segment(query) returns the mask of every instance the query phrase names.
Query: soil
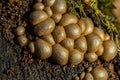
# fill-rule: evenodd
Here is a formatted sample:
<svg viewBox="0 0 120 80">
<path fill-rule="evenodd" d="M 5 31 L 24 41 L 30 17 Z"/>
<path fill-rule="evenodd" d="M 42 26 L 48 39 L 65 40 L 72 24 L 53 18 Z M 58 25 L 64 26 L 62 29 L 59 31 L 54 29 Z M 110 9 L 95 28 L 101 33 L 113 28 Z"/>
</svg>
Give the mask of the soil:
<svg viewBox="0 0 120 80">
<path fill-rule="evenodd" d="M 28 17 L 29 17 L 30 12 L 32 11 L 32 7 L 34 3 L 34 0 L 1 0 L 0 3 L 0 80 L 73 80 L 76 75 L 78 75 L 79 76 L 81 72 L 86 71 L 90 66 L 94 67 L 98 65 L 102 65 L 107 70 L 109 75 L 109 79 L 107 80 L 119 80 L 120 78 L 120 52 L 114 60 L 107 62 L 105 62 L 100 59 L 93 63 L 92 63 L 85 61 L 84 61 L 80 64 L 74 67 L 71 67 L 69 64 L 64 66 L 59 66 L 61 65 L 56 64 L 50 59 L 44 60 L 42 61 L 40 60 L 28 53 L 26 47 L 23 48 L 16 44 L 16 37 L 14 34 L 14 29 L 19 26 L 21 25 L 27 28 L 26 33 L 30 41 L 31 39 L 30 35 L 27 34 L 32 33 L 30 30 L 31 30 L 29 26 L 30 26 Z M 96 19 L 93 13 L 91 16 L 91 14 L 89 14 L 94 12 L 90 9 L 88 7 L 86 11 L 91 18 L 95 20 L 92 21 L 95 21 Z M 27 32 L 28 31 L 30 32 Z"/>
</svg>

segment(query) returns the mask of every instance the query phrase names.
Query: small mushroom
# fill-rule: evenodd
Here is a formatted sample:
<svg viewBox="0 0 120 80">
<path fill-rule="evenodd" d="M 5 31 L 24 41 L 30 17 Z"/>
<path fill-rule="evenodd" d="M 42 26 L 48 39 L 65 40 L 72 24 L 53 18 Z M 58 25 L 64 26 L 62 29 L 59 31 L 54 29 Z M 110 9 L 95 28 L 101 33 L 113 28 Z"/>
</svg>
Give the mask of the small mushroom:
<svg viewBox="0 0 120 80">
<path fill-rule="evenodd" d="M 110 35 L 106 33 L 104 36 L 104 40 L 110 40 Z"/>
<path fill-rule="evenodd" d="M 55 27 L 55 23 L 53 19 L 49 18 L 48 19 L 38 24 L 34 27 L 34 31 L 37 36 L 41 36 L 49 34 L 53 31 Z"/>
<path fill-rule="evenodd" d="M 41 38 L 46 41 L 52 45 L 56 44 L 55 43 L 53 36 L 50 34 L 48 34 L 41 37 Z"/>
<path fill-rule="evenodd" d="M 53 14 L 52 17 L 57 24 L 61 19 L 62 17 L 62 14 Z"/>
<path fill-rule="evenodd" d="M 85 59 L 89 61 L 89 62 L 93 62 L 97 60 L 98 58 L 98 56 L 93 52 L 89 53 L 91 52 L 87 52 L 86 54 L 85 52 Z"/>
<path fill-rule="evenodd" d="M 25 32 L 25 28 L 22 26 L 18 26 L 15 30 L 15 34 L 18 36 L 23 35 Z"/>
<path fill-rule="evenodd" d="M 66 32 L 67 37 L 74 39 L 78 39 L 76 38 L 80 37 L 81 33 L 81 30 L 79 26 L 77 25 L 79 24 L 72 24 L 68 25 L 64 27 Z"/>
<path fill-rule="evenodd" d="M 104 39 L 104 35 L 105 37 L 104 33 L 105 34 L 103 30 L 101 28 L 95 27 L 93 33 L 97 34 L 103 41 Z"/>
<path fill-rule="evenodd" d="M 17 41 L 19 45 L 23 47 L 24 46 L 27 44 L 28 40 L 26 36 L 24 35 L 20 35 L 22 36 L 18 36 Z"/>
<path fill-rule="evenodd" d="M 61 65 L 63 65 L 67 64 L 69 55 L 69 51 L 63 47 L 59 44 L 55 44 L 53 47 L 53 51 L 52 58 L 55 62 Z"/>
<path fill-rule="evenodd" d="M 86 36 L 81 35 L 83 36 L 81 36 L 77 39 L 75 41 L 75 45 L 74 46 L 76 47 L 73 47 L 81 52 L 85 53 L 87 50 L 87 41 L 85 37 Z"/>
<path fill-rule="evenodd" d="M 33 11 L 30 15 L 29 19 L 31 24 L 34 25 L 35 25 L 47 19 L 48 17 L 47 13 L 43 12 L 45 11 L 40 10 L 38 11 Z"/>
<path fill-rule="evenodd" d="M 102 39 L 96 34 L 92 33 L 86 36 L 86 37 L 88 48 L 88 52 L 96 52 L 99 48 L 102 43 Z"/>
<path fill-rule="evenodd" d="M 37 39 L 35 42 L 35 53 L 37 57 L 41 59 L 45 59 L 49 58 L 52 54 L 52 48 L 51 44 L 50 44 L 45 41 L 41 39 Z"/>
<path fill-rule="evenodd" d="M 86 73 L 85 78 L 84 80 L 94 80 L 94 79 L 91 73 Z"/>
<path fill-rule="evenodd" d="M 80 75 L 80 80 L 83 80 L 85 76 L 86 73 L 84 72 L 83 71 Z"/>
<path fill-rule="evenodd" d="M 38 10 L 43 10 L 44 9 L 44 5 L 40 2 L 38 2 L 34 4 L 33 9 L 37 11 Z"/>
<path fill-rule="evenodd" d="M 63 15 L 59 23 L 61 25 L 66 26 L 70 24 L 76 24 L 78 20 L 78 19 L 75 15 L 68 13 L 67 13 Z"/>
<path fill-rule="evenodd" d="M 83 53 L 75 49 L 69 52 L 69 63 L 72 65 L 76 65 L 82 62 L 84 58 L 84 57 Z"/>
<path fill-rule="evenodd" d="M 54 39 L 56 43 L 58 43 L 65 39 L 66 38 L 66 34 L 63 26 L 57 25 L 59 26 L 56 26 L 52 33 Z"/>
<path fill-rule="evenodd" d="M 45 7 L 44 10 L 48 15 L 50 18 L 53 14 L 53 13 L 50 7 Z"/>
<path fill-rule="evenodd" d="M 35 54 L 35 47 L 34 42 L 30 42 L 28 45 L 28 49 L 29 53 L 33 54 L 34 52 Z"/>
<path fill-rule="evenodd" d="M 106 61 L 110 61 L 110 60 L 114 59 L 117 54 L 117 47 L 114 41 L 112 40 L 107 40 L 103 42 L 104 51 L 102 55 L 101 56 L 102 59 Z"/>
<path fill-rule="evenodd" d="M 65 38 L 60 44 L 64 47 L 70 51 L 74 49 L 74 40 L 70 38 Z"/>
<path fill-rule="evenodd" d="M 50 7 L 54 4 L 56 0 L 43 0 L 43 4 L 46 6 Z"/>
<path fill-rule="evenodd" d="M 108 78 L 108 74 L 106 70 L 101 66 L 98 66 L 94 68 L 92 72 L 92 74 L 95 80 L 107 80 Z"/>
<path fill-rule="evenodd" d="M 103 54 L 104 50 L 104 48 L 102 44 L 97 51 L 95 53 L 99 56 L 101 56 Z"/>
<path fill-rule="evenodd" d="M 51 8 L 53 12 L 54 13 L 58 13 L 62 14 L 66 12 L 67 8 L 67 6 L 65 0 L 55 0 L 54 4 L 51 6 Z"/>
<path fill-rule="evenodd" d="M 84 33 L 86 28 L 86 25 L 84 21 L 84 18 L 80 18 L 77 23 L 81 29 L 81 33 Z"/>
<path fill-rule="evenodd" d="M 83 18 L 84 22 L 85 22 L 86 26 L 85 30 L 83 34 L 86 35 L 91 34 L 93 32 L 94 28 L 94 24 L 90 18 Z"/>
</svg>

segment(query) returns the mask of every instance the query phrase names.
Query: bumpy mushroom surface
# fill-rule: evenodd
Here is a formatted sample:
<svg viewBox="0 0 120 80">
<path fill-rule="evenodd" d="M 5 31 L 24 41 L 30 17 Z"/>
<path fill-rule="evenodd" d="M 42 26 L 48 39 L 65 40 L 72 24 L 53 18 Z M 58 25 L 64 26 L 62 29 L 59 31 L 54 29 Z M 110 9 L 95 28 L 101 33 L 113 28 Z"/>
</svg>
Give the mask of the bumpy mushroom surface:
<svg viewBox="0 0 120 80">
<path fill-rule="evenodd" d="M 86 25 L 84 21 L 84 18 L 80 18 L 77 23 L 80 27 L 81 29 L 81 33 L 85 33 L 84 32 L 86 28 Z"/>
<path fill-rule="evenodd" d="M 53 13 L 50 7 L 45 7 L 44 10 L 48 15 L 50 18 L 53 14 Z"/>
<path fill-rule="evenodd" d="M 69 55 L 70 53 L 69 58 L 69 63 L 72 65 L 76 65 L 82 62 L 84 58 L 83 53 L 75 49 L 71 51 L 70 51 Z"/>
<path fill-rule="evenodd" d="M 44 9 L 44 5 L 40 2 L 36 3 L 35 3 L 33 7 L 33 9 L 37 11 L 38 10 L 43 10 Z"/>
<path fill-rule="evenodd" d="M 91 73 L 86 73 L 85 78 L 84 80 L 94 80 L 94 79 Z"/>
<path fill-rule="evenodd" d="M 52 53 L 52 48 L 51 44 L 50 44 L 45 41 L 41 39 L 37 39 L 35 42 L 35 53 L 38 58 L 42 59 L 46 59 L 50 57 Z"/>
<path fill-rule="evenodd" d="M 99 56 L 101 56 L 103 54 L 104 50 L 104 48 L 102 44 L 97 51 L 95 53 Z"/>
<path fill-rule="evenodd" d="M 88 48 L 88 52 L 96 52 L 99 48 L 102 43 L 102 39 L 96 34 L 92 33 L 93 34 L 90 34 L 86 36 Z"/>
<path fill-rule="evenodd" d="M 79 50 L 81 52 L 85 53 L 87 50 L 87 42 L 85 36 L 80 36 L 77 40 L 76 38 L 74 45 L 75 43 L 74 47 L 75 46 L 74 48 Z"/>
<path fill-rule="evenodd" d="M 54 4 L 56 0 L 44 0 L 42 1 L 44 5 L 50 7 Z"/>
<path fill-rule="evenodd" d="M 105 34 L 103 30 L 103 29 L 96 27 L 95 26 L 93 33 L 97 34 L 103 41 L 104 39 L 104 35 L 105 37 L 104 33 Z"/>
<path fill-rule="evenodd" d="M 90 18 L 83 18 L 84 22 L 85 22 L 86 26 L 85 30 L 83 34 L 86 35 L 91 34 L 93 32 L 94 28 L 94 24 Z"/>
<path fill-rule="evenodd" d="M 61 65 L 63 65 L 67 64 L 69 55 L 69 51 L 63 47 L 59 44 L 55 44 L 53 47 L 53 51 L 52 58 L 55 62 Z"/>
<path fill-rule="evenodd" d="M 50 34 L 48 34 L 43 36 L 40 38 L 46 41 L 52 45 L 56 44 L 55 43 L 53 36 Z"/>
<path fill-rule="evenodd" d="M 51 6 L 53 13 L 58 13 L 62 14 L 66 12 L 67 8 L 67 6 L 65 0 L 55 0 L 54 4 Z"/>
<path fill-rule="evenodd" d="M 64 47 L 70 51 L 74 49 L 74 40 L 70 38 L 65 38 L 60 44 Z"/>
<path fill-rule="evenodd" d="M 78 20 L 78 19 L 75 15 L 67 13 L 63 15 L 59 23 L 61 25 L 66 26 L 70 24 L 76 24 Z"/>
<path fill-rule="evenodd" d="M 66 32 L 67 37 L 74 39 L 78 39 L 76 38 L 80 37 L 81 33 L 81 31 L 80 27 L 76 24 L 71 24 L 69 25 L 68 25 L 64 27 Z"/>
<path fill-rule="evenodd" d="M 47 19 L 48 17 L 47 13 L 43 12 L 45 11 L 39 10 L 41 11 L 33 11 L 30 15 L 29 19 L 31 24 L 34 25 L 35 25 Z"/>
<path fill-rule="evenodd" d="M 21 46 L 25 46 L 27 44 L 28 40 L 26 36 L 22 35 L 18 37 L 17 40 L 18 44 Z"/>
<path fill-rule="evenodd" d="M 60 13 L 56 14 L 53 14 L 52 17 L 57 24 L 61 19 L 62 17 L 62 14 L 58 14 Z"/>
<path fill-rule="evenodd" d="M 44 21 L 38 24 L 34 27 L 34 31 L 37 36 L 41 36 L 49 34 L 53 31 L 55 27 L 55 23 L 53 19 L 49 18 Z"/>
<path fill-rule="evenodd" d="M 25 32 L 25 28 L 22 26 L 18 26 L 15 30 L 15 34 L 19 36 L 24 34 Z"/>
<path fill-rule="evenodd" d="M 108 78 L 108 74 L 106 70 L 101 66 L 98 66 L 94 68 L 92 72 L 92 74 L 95 80 L 107 80 Z"/>
<path fill-rule="evenodd" d="M 54 39 L 56 43 L 58 43 L 65 39 L 66 38 L 66 34 L 63 26 L 57 25 L 59 26 L 56 26 L 52 33 Z"/>
<path fill-rule="evenodd" d="M 112 40 L 107 40 L 103 42 L 104 51 L 101 57 L 103 60 L 108 61 L 112 60 L 114 57 L 115 59 L 115 57 L 117 54 L 117 47 L 114 41 Z"/>
<path fill-rule="evenodd" d="M 32 55 L 35 51 L 35 47 L 34 42 L 30 42 L 28 45 L 28 50 Z"/>
<path fill-rule="evenodd" d="M 86 54 L 85 52 L 85 59 L 89 61 L 89 62 L 93 62 L 97 60 L 98 58 L 98 56 L 93 52 L 89 53 L 88 51 Z"/>
</svg>

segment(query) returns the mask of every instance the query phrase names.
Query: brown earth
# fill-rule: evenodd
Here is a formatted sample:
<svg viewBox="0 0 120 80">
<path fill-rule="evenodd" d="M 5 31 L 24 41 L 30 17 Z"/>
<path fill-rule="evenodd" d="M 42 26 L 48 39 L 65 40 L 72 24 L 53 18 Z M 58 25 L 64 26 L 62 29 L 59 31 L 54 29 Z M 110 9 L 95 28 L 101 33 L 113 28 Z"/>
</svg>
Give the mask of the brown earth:
<svg viewBox="0 0 120 80">
<path fill-rule="evenodd" d="M 118 56 L 113 60 L 109 62 L 105 62 L 100 59 L 93 63 L 92 63 L 85 61 L 84 61 L 80 64 L 74 67 L 70 67 L 70 65 L 61 66 L 56 64 L 50 59 L 42 61 L 37 59 L 33 56 L 27 53 L 26 48 L 27 47 L 22 48 L 18 45 L 16 44 L 15 40 L 16 36 L 14 34 L 14 29 L 20 25 L 21 25 L 27 28 L 26 33 L 27 34 L 29 39 L 31 39 L 28 34 L 28 33 L 31 34 L 32 32 L 29 23 L 28 18 L 30 13 L 32 9 L 32 5 L 34 4 L 34 0 L 4 0 L 0 1 L 0 80 L 73 80 L 77 73 L 78 76 L 82 71 L 86 71 L 88 67 L 93 66 L 91 67 L 95 67 L 97 65 L 102 65 L 105 67 L 109 74 L 109 79 L 107 80 L 119 80 L 120 78 L 120 55 L 116 55 Z M 93 13 L 93 10 L 89 9 L 91 8 L 86 7 L 86 11 L 88 16 L 89 16 L 95 21 L 97 20 Z M 101 25 L 103 24 L 98 24 Z"/>
</svg>

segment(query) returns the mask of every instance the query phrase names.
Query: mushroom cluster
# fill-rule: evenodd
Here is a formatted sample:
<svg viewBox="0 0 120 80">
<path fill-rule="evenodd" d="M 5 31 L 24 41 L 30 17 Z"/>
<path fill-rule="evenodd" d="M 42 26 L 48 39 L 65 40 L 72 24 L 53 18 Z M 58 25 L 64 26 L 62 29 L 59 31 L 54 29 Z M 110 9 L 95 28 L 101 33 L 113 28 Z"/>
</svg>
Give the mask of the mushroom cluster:
<svg viewBox="0 0 120 80">
<path fill-rule="evenodd" d="M 80 75 L 79 77 L 80 79 L 81 80 L 107 80 L 108 78 L 108 74 L 106 70 L 106 69 L 101 66 L 96 66 L 96 67 L 92 69 L 92 67 L 90 67 L 86 70 L 88 71 L 86 72 L 83 71 Z"/>
<path fill-rule="evenodd" d="M 96 27 L 94 25 L 93 21 L 89 18 L 82 18 L 78 19 L 77 16 L 71 13 L 66 13 L 67 7 L 65 0 L 37 0 L 37 1 L 33 6 L 33 10 L 30 15 L 29 19 L 31 24 L 32 25 L 34 30 L 32 31 L 35 33 L 36 39 L 28 43 L 28 49 L 29 53 L 34 54 L 39 58 L 42 60 L 50 57 L 53 59 L 52 60 L 61 65 L 64 65 L 68 63 L 72 65 L 76 65 L 80 63 L 84 60 L 84 58 L 90 62 L 93 62 L 97 60 L 98 58 L 99 57 L 106 61 L 110 61 L 111 60 L 116 56 L 117 52 L 117 48 L 115 42 L 112 40 L 110 40 L 110 36 L 106 33 L 104 32 L 102 28 Z M 16 35 L 18 35 L 18 42 L 21 46 L 25 46 L 27 43 L 27 39 L 24 33 L 25 31 L 26 30 L 22 27 L 18 27 L 15 31 Z"/>
</svg>

